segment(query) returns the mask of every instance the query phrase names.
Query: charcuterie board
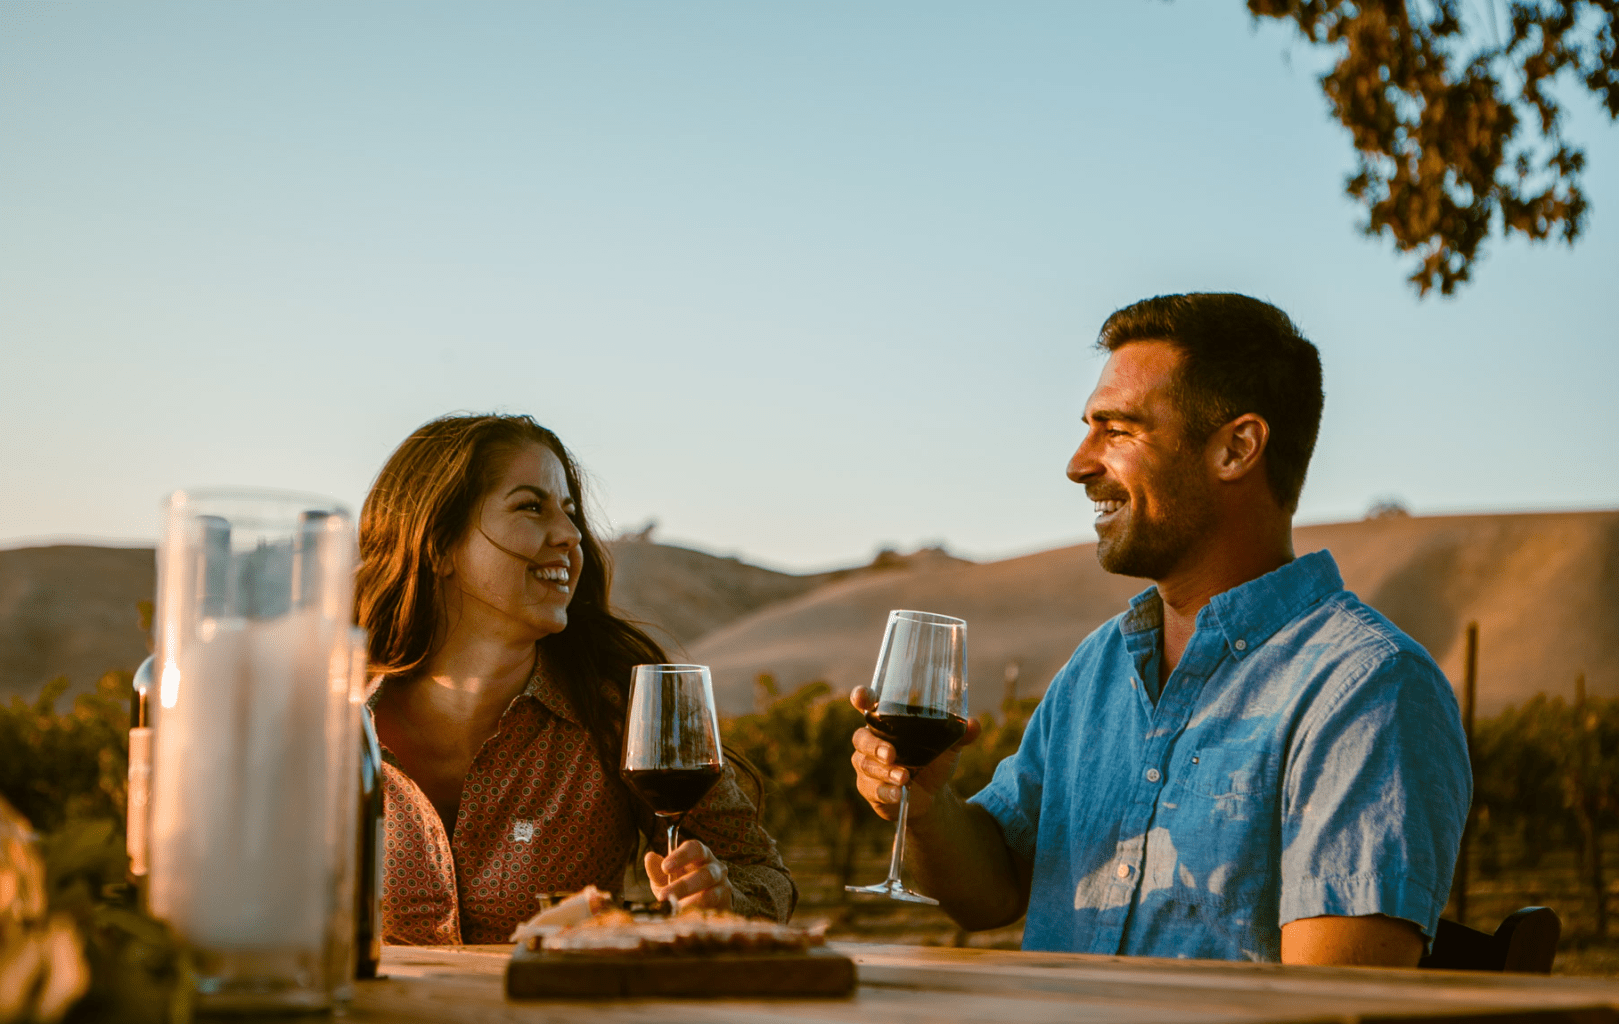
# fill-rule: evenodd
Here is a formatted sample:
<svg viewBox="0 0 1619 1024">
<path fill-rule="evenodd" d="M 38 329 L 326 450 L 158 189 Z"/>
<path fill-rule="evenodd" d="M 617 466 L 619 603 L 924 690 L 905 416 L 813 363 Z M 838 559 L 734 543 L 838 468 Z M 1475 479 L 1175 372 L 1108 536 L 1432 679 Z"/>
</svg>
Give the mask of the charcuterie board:
<svg viewBox="0 0 1619 1024">
<path fill-rule="evenodd" d="M 513 999 L 656 996 L 842 996 L 852 993 L 856 984 L 855 964 L 847 957 L 821 946 L 801 952 L 758 952 L 630 955 L 564 954 L 533 950 L 518 942 L 506 970 L 506 995 Z"/>
</svg>

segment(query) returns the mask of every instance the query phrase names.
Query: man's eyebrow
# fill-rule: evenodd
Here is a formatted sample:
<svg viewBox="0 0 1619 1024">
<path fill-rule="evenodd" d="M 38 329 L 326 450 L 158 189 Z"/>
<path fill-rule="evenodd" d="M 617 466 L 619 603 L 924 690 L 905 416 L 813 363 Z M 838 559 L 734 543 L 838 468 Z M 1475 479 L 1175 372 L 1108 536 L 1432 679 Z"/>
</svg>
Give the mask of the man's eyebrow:
<svg viewBox="0 0 1619 1024">
<path fill-rule="evenodd" d="M 1142 415 L 1124 410 L 1108 409 L 1103 409 L 1087 412 L 1084 417 L 1084 422 L 1089 423 L 1095 421 L 1124 422 L 1135 424 L 1143 424 L 1147 421 Z"/>
<path fill-rule="evenodd" d="M 521 491 L 528 491 L 541 501 L 554 497 L 551 493 L 541 488 L 527 484 L 519 484 L 511 489 L 508 493 L 508 497 Z M 569 495 L 565 495 L 559 500 L 562 505 L 573 505 L 575 500 Z"/>
</svg>

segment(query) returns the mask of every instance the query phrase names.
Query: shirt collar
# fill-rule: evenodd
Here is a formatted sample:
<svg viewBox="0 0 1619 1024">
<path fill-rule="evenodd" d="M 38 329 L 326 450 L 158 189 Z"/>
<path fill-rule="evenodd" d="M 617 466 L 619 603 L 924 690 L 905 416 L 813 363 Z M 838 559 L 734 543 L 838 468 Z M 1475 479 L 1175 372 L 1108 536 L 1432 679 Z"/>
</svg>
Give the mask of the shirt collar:
<svg viewBox="0 0 1619 1024">
<path fill-rule="evenodd" d="M 519 696 L 535 699 L 558 717 L 579 726 L 584 724 L 555 674 L 546 670 L 543 651 L 535 665 L 534 671 L 526 687 Z"/>
<path fill-rule="evenodd" d="M 1343 589 L 1343 580 L 1330 552 L 1321 550 L 1296 559 L 1267 574 L 1215 596 L 1199 614 L 1199 627 L 1203 626 L 1205 619 L 1223 634 L 1232 653 L 1239 660 L 1256 649 L 1281 629 L 1330 595 Z"/>
<path fill-rule="evenodd" d="M 1302 556 L 1271 572 L 1215 596 L 1197 615 L 1197 631 L 1212 628 L 1220 631 L 1235 658 L 1242 659 L 1310 607 L 1343 588 L 1342 578 L 1331 553 L 1324 550 Z M 1128 643 L 1138 638 L 1148 639 L 1151 633 L 1163 627 L 1163 606 L 1155 585 L 1134 596 L 1119 625 Z"/>
</svg>

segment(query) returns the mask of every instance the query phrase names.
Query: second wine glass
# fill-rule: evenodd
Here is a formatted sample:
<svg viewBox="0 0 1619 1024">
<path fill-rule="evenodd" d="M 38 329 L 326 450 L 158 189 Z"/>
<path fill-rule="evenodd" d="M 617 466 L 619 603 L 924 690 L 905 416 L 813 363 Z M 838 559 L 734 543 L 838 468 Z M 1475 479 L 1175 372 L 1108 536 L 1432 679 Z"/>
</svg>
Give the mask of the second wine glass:
<svg viewBox="0 0 1619 1024">
<path fill-rule="evenodd" d="M 664 664 L 634 666 L 624 736 L 622 773 L 625 780 L 666 827 L 666 856 L 678 847 L 678 828 L 684 816 L 702 800 L 722 776 L 724 765 L 717 713 L 708 666 Z"/>
<path fill-rule="evenodd" d="M 878 704 L 864 714 L 869 728 L 893 746 L 897 764 L 913 773 L 931 763 L 963 737 L 967 727 L 966 622 L 962 619 L 921 611 L 897 610 L 890 612 L 872 684 Z M 938 901 L 904 887 L 900 874 L 904 857 L 909 785 L 902 788 L 888 878 L 873 886 L 845 886 L 851 892 L 888 896 L 896 900 L 934 905 Z"/>
</svg>

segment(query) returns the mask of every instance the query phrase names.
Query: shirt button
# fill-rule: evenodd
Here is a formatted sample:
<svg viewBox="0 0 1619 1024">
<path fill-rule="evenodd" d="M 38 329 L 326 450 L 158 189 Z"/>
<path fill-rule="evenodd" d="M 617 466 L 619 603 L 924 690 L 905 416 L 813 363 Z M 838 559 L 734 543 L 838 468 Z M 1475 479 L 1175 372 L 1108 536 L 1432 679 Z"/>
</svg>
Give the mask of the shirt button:
<svg viewBox="0 0 1619 1024">
<path fill-rule="evenodd" d="M 1161 777 L 1160 772 L 1155 768 L 1148 768 L 1145 773 L 1145 777 L 1148 782 L 1154 783 L 1158 782 Z"/>
<path fill-rule="evenodd" d="M 1245 639 L 1237 639 L 1232 646 L 1238 651 L 1244 651 L 1247 645 Z"/>
<path fill-rule="evenodd" d="M 1126 878 L 1130 875 L 1131 871 L 1130 865 L 1122 863 L 1117 866 L 1116 873 L 1117 877 L 1121 878 Z"/>
</svg>

